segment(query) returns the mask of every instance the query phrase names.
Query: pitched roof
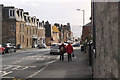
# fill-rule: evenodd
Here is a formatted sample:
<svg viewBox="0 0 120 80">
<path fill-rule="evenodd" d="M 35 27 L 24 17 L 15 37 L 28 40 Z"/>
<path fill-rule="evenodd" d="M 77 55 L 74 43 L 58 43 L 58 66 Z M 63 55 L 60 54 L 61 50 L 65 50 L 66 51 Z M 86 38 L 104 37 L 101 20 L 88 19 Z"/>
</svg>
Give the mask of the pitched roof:
<svg viewBox="0 0 120 80">
<path fill-rule="evenodd" d="M 53 32 L 59 32 L 58 28 L 55 26 L 52 27 Z"/>
</svg>

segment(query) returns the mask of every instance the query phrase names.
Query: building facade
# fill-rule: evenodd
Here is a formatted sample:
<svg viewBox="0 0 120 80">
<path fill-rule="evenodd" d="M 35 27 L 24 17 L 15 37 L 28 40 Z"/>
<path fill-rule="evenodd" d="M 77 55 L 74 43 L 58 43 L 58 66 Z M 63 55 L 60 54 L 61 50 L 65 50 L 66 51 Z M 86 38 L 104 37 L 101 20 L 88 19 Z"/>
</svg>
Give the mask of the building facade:
<svg viewBox="0 0 120 80">
<path fill-rule="evenodd" d="M 84 41 L 85 40 L 87 40 L 87 42 L 91 39 L 90 36 L 91 38 L 90 32 L 91 34 L 91 22 L 81 27 L 83 28 L 82 31 L 81 39 Z"/>
<path fill-rule="evenodd" d="M 1 14 L 3 18 L 1 22 L 2 22 L 1 28 L 2 32 L 1 30 L 2 34 L 2 38 L 1 36 L 2 40 L 1 42 L 2 44 L 7 43 L 11 43 L 17 46 L 17 47 L 20 46 L 22 48 L 33 48 L 37 47 L 40 40 L 40 39 L 42 40 L 44 39 L 43 43 L 44 41 L 45 43 L 45 29 L 43 24 L 44 24 L 43 22 L 42 26 L 40 21 L 39 23 L 39 19 L 36 18 L 36 16 L 31 16 L 30 17 L 29 12 L 24 12 L 24 10 L 23 9 L 19 9 L 11 6 L 4 7 L 2 4 L 0 7 L 1 10 L 2 8 Z"/>
<path fill-rule="evenodd" d="M 52 28 L 51 23 L 50 25 L 48 21 L 46 21 L 44 27 L 45 25 L 45 42 L 47 46 L 50 46 L 51 44 L 52 38 L 51 40 L 52 36 Z"/>
<path fill-rule="evenodd" d="M 60 42 L 59 37 L 59 31 L 57 27 L 58 26 L 53 26 L 52 29 L 52 39 L 53 37 L 52 43 L 59 43 Z"/>
</svg>

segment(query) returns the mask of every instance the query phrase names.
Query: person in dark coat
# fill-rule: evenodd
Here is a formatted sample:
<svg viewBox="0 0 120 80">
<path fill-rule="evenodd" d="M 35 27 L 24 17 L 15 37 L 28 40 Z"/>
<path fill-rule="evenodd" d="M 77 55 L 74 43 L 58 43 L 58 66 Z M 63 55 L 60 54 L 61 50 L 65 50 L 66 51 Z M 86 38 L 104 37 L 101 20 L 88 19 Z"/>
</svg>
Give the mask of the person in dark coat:
<svg viewBox="0 0 120 80">
<path fill-rule="evenodd" d="M 64 59 L 64 53 L 66 53 L 66 48 L 64 44 L 65 43 L 62 43 L 59 48 L 60 50 L 60 61 L 63 61 Z"/>
<path fill-rule="evenodd" d="M 68 61 L 72 60 L 71 53 L 72 55 L 73 49 L 73 48 L 71 44 L 69 42 L 66 48 L 66 51 L 68 55 Z"/>
</svg>

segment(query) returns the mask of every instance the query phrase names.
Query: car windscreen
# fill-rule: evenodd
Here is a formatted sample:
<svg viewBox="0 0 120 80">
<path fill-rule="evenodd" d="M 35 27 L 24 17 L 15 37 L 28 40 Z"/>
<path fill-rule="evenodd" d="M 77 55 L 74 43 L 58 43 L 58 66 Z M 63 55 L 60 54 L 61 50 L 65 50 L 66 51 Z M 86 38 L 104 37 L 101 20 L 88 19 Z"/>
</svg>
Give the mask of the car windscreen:
<svg viewBox="0 0 120 80">
<path fill-rule="evenodd" d="M 58 44 L 52 44 L 52 46 L 51 44 L 52 48 L 58 49 L 60 45 Z"/>
<path fill-rule="evenodd" d="M 52 44 L 51 46 L 56 46 L 56 44 Z"/>
<path fill-rule="evenodd" d="M 3 44 L 3 47 L 6 47 L 7 45 L 8 44 Z"/>
</svg>

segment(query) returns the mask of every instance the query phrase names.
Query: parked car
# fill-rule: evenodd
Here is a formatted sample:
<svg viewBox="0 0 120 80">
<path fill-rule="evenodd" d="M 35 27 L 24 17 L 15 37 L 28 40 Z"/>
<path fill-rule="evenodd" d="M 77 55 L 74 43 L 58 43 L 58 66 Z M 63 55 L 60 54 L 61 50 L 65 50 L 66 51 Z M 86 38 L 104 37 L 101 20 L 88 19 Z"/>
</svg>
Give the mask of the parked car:
<svg viewBox="0 0 120 80">
<path fill-rule="evenodd" d="M 0 43 L 0 53 L 5 54 L 5 49 Z"/>
<path fill-rule="evenodd" d="M 56 43 L 52 43 L 54 44 L 51 44 L 50 50 L 50 54 L 60 54 L 59 49 L 60 44 Z"/>
<path fill-rule="evenodd" d="M 43 44 L 39 44 L 38 47 L 39 49 L 43 48 L 47 48 L 46 44 L 44 42 Z"/>
<path fill-rule="evenodd" d="M 2 47 L 5 47 L 5 52 L 9 52 L 8 53 L 12 52 L 16 52 L 16 47 L 11 43 L 6 43 L 2 45 L 4 46 Z"/>
<path fill-rule="evenodd" d="M 71 45 L 74 47 L 80 47 L 80 43 L 76 43 Z"/>
</svg>

